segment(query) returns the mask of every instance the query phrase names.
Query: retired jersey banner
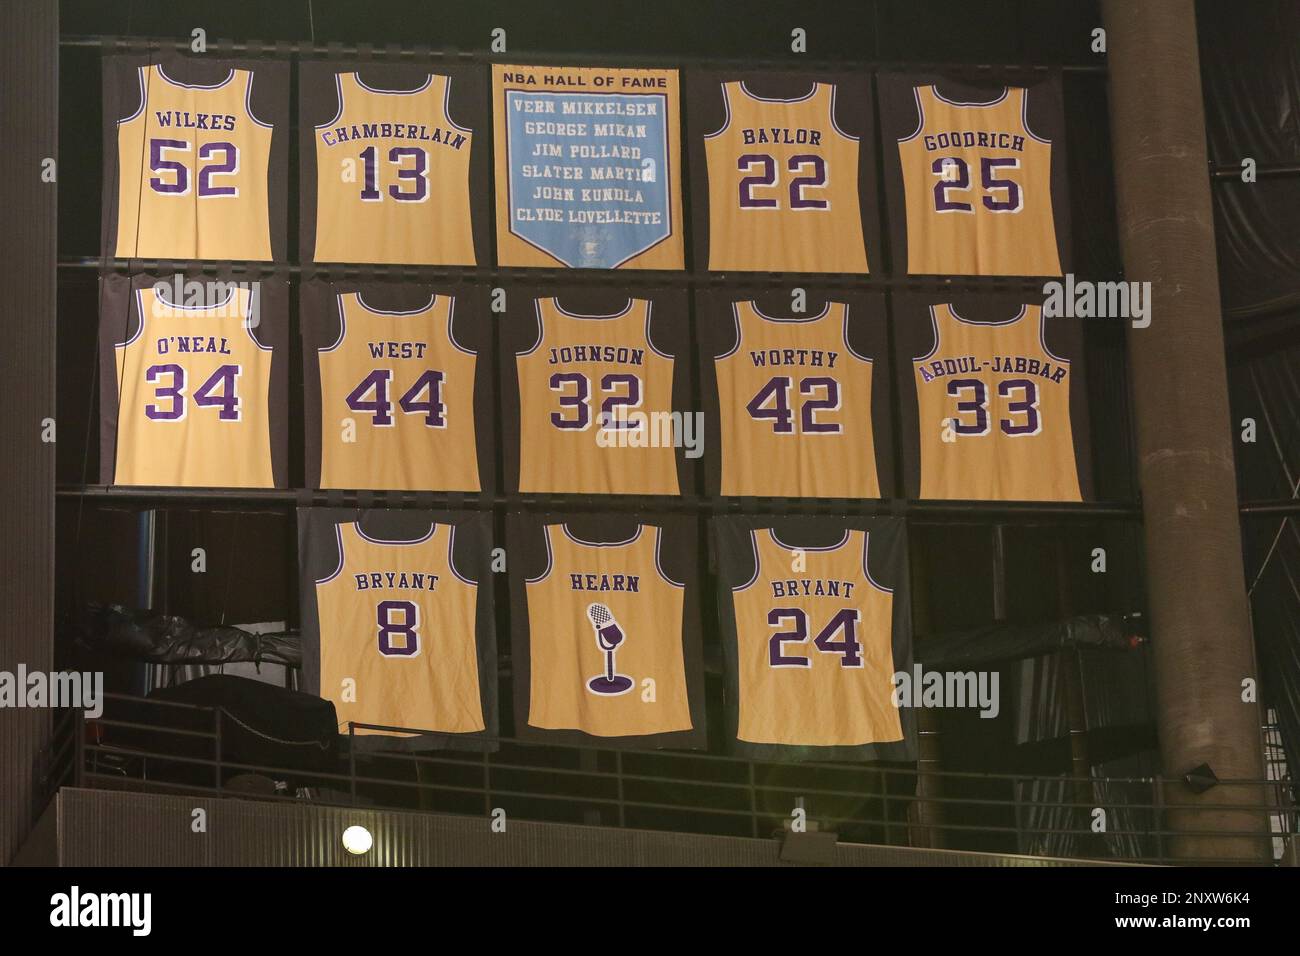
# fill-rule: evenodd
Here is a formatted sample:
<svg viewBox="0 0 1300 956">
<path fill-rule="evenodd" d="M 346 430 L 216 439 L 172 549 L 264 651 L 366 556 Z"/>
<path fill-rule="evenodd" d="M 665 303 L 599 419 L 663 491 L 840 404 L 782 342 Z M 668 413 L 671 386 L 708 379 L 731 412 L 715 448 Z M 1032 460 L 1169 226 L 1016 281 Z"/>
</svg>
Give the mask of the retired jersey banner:
<svg viewBox="0 0 1300 956">
<path fill-rule="evenodd" d="M 498 259 L 500 266 L 671 269 L 684 268 L 680 175 L 679 94 L 677 70 L 494 65 L 493 80 Z"/>
</svg>

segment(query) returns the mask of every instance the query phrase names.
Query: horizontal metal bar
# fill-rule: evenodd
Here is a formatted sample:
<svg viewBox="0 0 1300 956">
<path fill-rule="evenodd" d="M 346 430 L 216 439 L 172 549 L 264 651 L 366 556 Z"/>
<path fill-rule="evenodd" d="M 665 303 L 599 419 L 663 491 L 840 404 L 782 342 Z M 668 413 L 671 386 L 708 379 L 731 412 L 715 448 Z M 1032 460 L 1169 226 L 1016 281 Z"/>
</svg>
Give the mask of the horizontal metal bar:
<svg viewBox="0 0 1300 956">
<path fill-rule="evenodd" d="M 1258 178 L 1282 178 L 1300 176 L 1300 163 L 1257 163 L 1253 174 Z M 1211 175 L 1212 180 L 1240 180 L 1242 169 L 1240 163 L 1235 164 L 1227 163 L 1210 163 Z"/>
<path fill-rule="evenodd" d="M 1273 501 L 1260 501 L 1246 502 L 1240 505 L 1240 513 L 1248 515 L 1282 515 L 1295 514 L 1300 515 L 1300 499 L 1293 498 Z"/>
</svg>

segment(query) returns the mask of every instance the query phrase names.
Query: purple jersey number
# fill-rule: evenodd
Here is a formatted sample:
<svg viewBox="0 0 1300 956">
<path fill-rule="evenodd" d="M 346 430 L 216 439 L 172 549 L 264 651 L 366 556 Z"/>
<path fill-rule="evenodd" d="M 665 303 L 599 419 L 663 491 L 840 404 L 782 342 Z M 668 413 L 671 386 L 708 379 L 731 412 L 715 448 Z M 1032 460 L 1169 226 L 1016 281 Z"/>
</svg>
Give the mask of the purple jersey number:
<svg viewBox="0 0 1300 956">
<path fill-rule="evenodd" d="M 629 421 L 627 410 L 638 407 L 641 403 L 640 379 L 636 376 L 628 373 L 611 373 L 601 377 L 601 390 L 610 395 L 602 401 L 601 412 L 602 428 L 608 429 L 631 430 L 641 427 L 641 421 Z M 619 388 L 625 389 L 624 394 L 616 394 Z"/>
<path fill-rule="evenodd" d="M 184 195 L 190 192 L 190 170 L 181 159 L 166 159 L 166 152 L 190 152 L 191 144 L 185 141 L 161 138 L 150 139 L 150 170 L 157 174 L 150 179 L 150 189 L 162 195 Z M 198 197 L 203 198 L 238 197 L 238 187 L 213 184 L 212 177 L 237 173 L 239 169 L 239 151 L 235 145 L 227 142 L 210 142 L 200 145 L 197 156 L 199 161 L 206 163 L 198 170 Z"/>
<path fill-rule="evenodd" d="M 590 427 L 592 420 L 591 402 L 592 382 L 585 374 L 571 372 L 563 373 L 557 372 L 549 378 L 549 388 L 559 394 L 560 411 L 552 411 L 549 418 L 553 426 L 563 430 L 583 431 Z M 626 409 L 640 407 L 642 400 L 642 383 L 639 377 L 628 373 L 609 373 L 600 378 L 600 391 L 607 396 L 601 401 L 600 424 L 601 429 L 636 429 L 641 427 L 641 421 L 629 421 Z M 565 414 L 565 410 L 573 410 L 572 418 Z"/>
<path fill-rule="evenodd" d="M 841 407 L 838 381 L 830 377 L 808 377 L 800 380 L 799 390 L 804 399 L 800 411 L 800 431 L 812 434 L 834 434 L 842 432 L 842 424 L 834 422 L 818 421 L 816 416 L 819 411 L 833 411 Z M 747 411 L 754 420 L 771 420 L 775 434 L 796 434 L 790 402 L 790 393 L 793 387 L 793 379 L 787 376 L 775 376 L 764 385 L 745 406 Z M 822 392 L 823 398 L 808 397 Z"/>
<path fill-rule="evenodd" d="M 829 202 L 824 199 L 810 198 L 805 195 L 805 189 L 826 187 L 827 181 L 827 172 L 824 158 L 815 154 L 799 154 L 788 157 L 787 170 L 795 175 L 791 179 L 789 187 L 789 208 L 824 210 L 829 208 Z M 741 177 L 739 185 L 739 204 L 741 209 L 780 209 L 780 202 L 775 198 L 755 198 L 752 191 L 756 187 L 772 187 L 778 183 L 777 162 L 773 156 L 766 154 L 744 154 L 738 158 L 737 167 L 740 172 L 751 173 L 757 168 L 758 173 Z"/>
<path fill-rule="evenodd" d="M 405 202 L 424 202 L 429 196 L 427 175 L 428 155 L 423 148 L 408 146 L 394 146 L 388 152 L 388 162 L 398 167 L 397 174 L 399 180 L 405 181 L 409 188 L 403 188 L 398 184 L 389 185 L 387 192 L 395 200 Z M 363 201 L 370 202 L 382 201 L 383 195 L 378 185 L 378 156 L 376 147 L 372 145 L 362 150 L 364 182 L 360 197 Z M 405 165 L 404 161 L 409 158 L 414 162 L 409 166 Z"/>
<path fill-rule="evenodd" d="M 1036 383 L 1028 379 L 1007 379 L 998 383 L 998 395 L 1007 401 L 1007 411 L 1014 415 L 1025 415 L 1024 423 L 1017 424 L 1011 419 L 1001 419 L 1000 426 L 1004 433 L 1011 436 L 1030 435 L 1038 434 L 1041 429 L 1041 422 L 1038 410 L 1038 397 Z M 1014 392 L 1019 392 L 1022 397 L 1014 401 L 1010 400 Z"/>
<path fill-rule="evenodd" d="M 1023 193 L 1018 182 L 998 176 L 1002 169 L 1020 169 L 1019 159 L 1012 157 L 982 157 L 980 161 L 981 186 L 985 193 L 981 200 L 983 207 L 994 213 L 1018 213 L 1023 207 Z M 960 157 L 941 157 L 933 161 L 931 170 L 940 179 L 934 186 L 935 210 L 940 213 L 959 212 L 974 212 L 971 203 L 949 197 L 949 191 L 963 192 L 972 186 L 968 163 Z M 996 198 L 1000 194 L 1004 194 L 1003 198 Z"/>
<path fill-rule="evenodd" d="M 184 420 L 187 416 L 185 388 L 186 374 L 183 366 L 168 363 L 150 366 L 145 373 L 146 382 L 156 385 L 154 396 L 156 402 L 169 401 L 171 406 L 164 409 L 160 404 L 148 403 L 143 410 L 149 420 L 162 422 Z M 238 379 L 243 369 L 237 365 L 221 365 L 192 395 L 195 406 L 219 408 L 218 421 L 237 422 L 241 420 L 240 404 L 237 389 Z M 170 379 L 164 384 L 158 384 L 163 375 Z"/>
<path fill-rule="evenodd" d="M 392 403 L 389 396 L 389 386 L 393 373 L 388 369 L 374 369 L 348 395 L 345 400 L 348 408 L 354 412 L 371 415 L 371 424 L 376 427 L 391 427 L 394 423 Z M 426 369 L 398 401 L 399 408 L 406 414 L 424 413 L 426 427 L 446 428 L 446 408 L 443 398 L 444 372 Z"/>
<path fill-rule="evenodd" d="M 208 142 L 200 147 L 198 155 L 200 160 L 212 160 L 220 154 L 223 158 L 220 162 L 211 163 L 200 169 L 198 180 L 198 194 L 200 198 L 215 197 L 238 197 L 238 190 L 237 186 L 220 186 L 212 184 L 212 176 L 237 173 L 239 166 L 238 148 L 229 142 Z"/>
<path fill-rule="evenodd" d="M 379 603 L 376 608 L 378 629 L 378 649 L 380 654 L 387 657 L 414 657 L 419 655 L 421 651 L 418 631 L 419 621 L 419 606 L 412 602 L 401 600 L 386 600 Z M 395 618 L 396 612 L 400 612 L 400 617 Z M 400 642 L 393 639 L 400 636 Z"/>
<path fill-rule="evenodd" d="M 999 429 L 1008 436 L 1034 435 L 1041 431 L 1041 420 L 1038 410 L 1039 400 L 1036 383 L 1028 379 L 1005 379 L 997 384 L 998 395 L 1005 400 L 1008 414 L 1025 416 L 1022 422 L 1007 418 L 999 419 Z M 985 383 L 977 379 L 954 379 L 947 384 L 948 395 L 960 399 L 964 393 L 973 397 L 957 401 L 957 416 L 952 419 L 954 430 L 958 435 L 977 436 L 989 434 L 988 390 Z M 964 421 L 960 416 L 974 414 L 974 422 Z M 1021 397 L 1016 400 L 1011 400 L 1017 392 Z"/>
<path fill-rule="evenodd" d="M 813 646 L 821 653 L 839 655 L 842 668 L 858 668 L 863 666 L 862 645 L 856 636 L 860 615 L 857 608 L 841 608 L 813 639 Z M 793 629 L 778 631 L 771 636 L 768 646 L 769 666 L 775 668 L 812 667 L 812 660 L 808 657 L 786 655 L 784 645 L 788 643 L 804 643 L 810 638 L 807 612 L 799 608 L 773 608 L 768 615 L 768 626 L 777 627 L 784 621 L 793 622 Z M 836 640 L 835 635 L 843 632 L 843 639 Z"/>
</svg>

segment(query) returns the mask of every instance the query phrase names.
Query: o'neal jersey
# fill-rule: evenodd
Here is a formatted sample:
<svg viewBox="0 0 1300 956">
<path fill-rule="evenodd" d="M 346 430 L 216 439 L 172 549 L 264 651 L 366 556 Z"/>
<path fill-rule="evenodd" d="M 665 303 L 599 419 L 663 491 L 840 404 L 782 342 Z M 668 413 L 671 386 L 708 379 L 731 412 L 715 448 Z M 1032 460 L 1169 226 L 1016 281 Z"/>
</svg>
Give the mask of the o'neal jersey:
<svg viewBox="0 0 1300 956">
<path fill-rule="evenodd" d="M 752 301 L 733 303 L 737 342 L 731 351 L 715 359 L 722 441 L 721 491 L 722 495 L 800 497 L 879 498 L 872 421 L 872 361 L 854 352 L 847 342 L 848 306 L 830 301 L 818 315 L 802 319 L 779 319 L 763 314 Z"/>
<path fill-rule="evenodd" d="M 709 192 L 709 270 L 866 273 L 868 268 L 858 195 L 859 140 L 841 131 L 834 121 L 836 86 L 817 82 L 806 95 L 788 99 L 763 98 L 749 91 L 742 81 L 721 84 L 728 117 L 723 127 L 705 138 Z"/>
<path fill-rule="evenodd" d="M 1007 87 L 999 98 L 987 103 L 954 102 L 941 96 L 933 85 L 913 89 L 920 121 L 915 133 L 900 140 L 898 147 L 905 193 L 907 237 L 907 266 L 909 274 L 1061 275 L 1051 191 L 1051 143 L 1034 135 L 1027 125 L 1028 89 Z"/>
<path fill-rule="evenodd" d="M 1040 306 L 1025 305 L 1018 314 L 1000 322 L 980 323 L 964 320 L 950 305 L 931 306 L 935 345 L 929 353 L 913 360 L 919 422 L 921 497 L 949 499 L 1080 501 L 1081 495 L 1070 408 L 1070 361 L 1050 353 L 1043 338 L 1044 325 Z"/>
</svg>

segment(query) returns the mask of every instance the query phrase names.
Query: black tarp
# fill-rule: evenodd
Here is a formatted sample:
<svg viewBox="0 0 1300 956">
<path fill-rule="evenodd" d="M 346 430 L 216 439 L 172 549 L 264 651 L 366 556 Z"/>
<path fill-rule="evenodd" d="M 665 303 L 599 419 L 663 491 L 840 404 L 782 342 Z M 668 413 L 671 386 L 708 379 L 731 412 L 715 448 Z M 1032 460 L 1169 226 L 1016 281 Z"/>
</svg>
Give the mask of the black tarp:
<svg viewBox="0 0 1300 956">
<path fill-rule="evenodd" d="M 178 616 L 114 605 L 88 604 L 66 622 L 75 640 L 89 649 L 131 659 L 161 664 L 197 664 L 216 665 L 243 662 L 280 664 L 292 668 L 301 667 L 301 642 L 298 632 L 255 633 L 232 626 L 200 625 Z"/>
</svg>

